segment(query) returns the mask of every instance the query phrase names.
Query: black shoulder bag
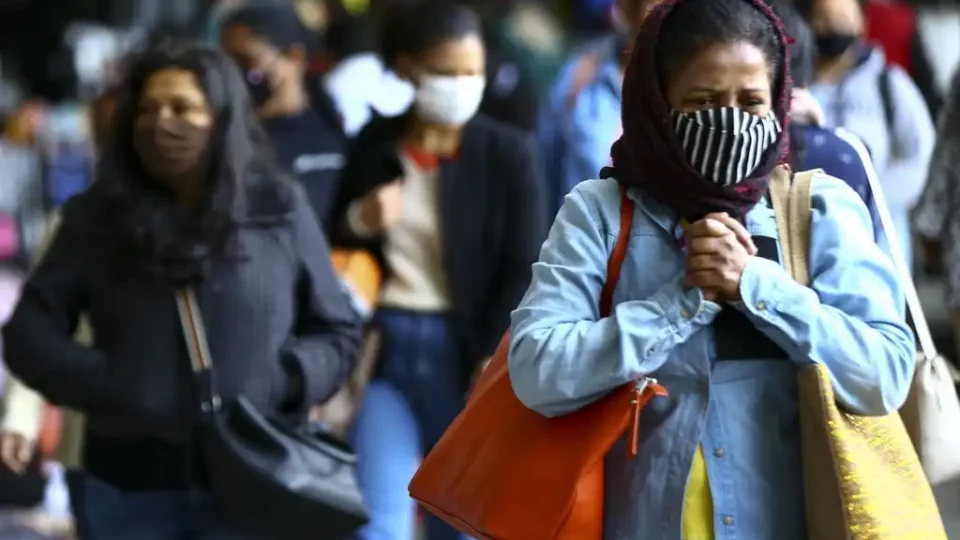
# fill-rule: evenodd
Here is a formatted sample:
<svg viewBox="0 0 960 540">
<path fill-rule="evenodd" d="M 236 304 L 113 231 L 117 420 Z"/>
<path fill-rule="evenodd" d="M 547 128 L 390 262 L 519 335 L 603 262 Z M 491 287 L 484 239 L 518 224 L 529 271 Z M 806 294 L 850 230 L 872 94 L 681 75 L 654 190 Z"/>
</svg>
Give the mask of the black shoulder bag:
<svg viewBox="0 0 960 540">
<path fill-rule="evenodd" d="M 233 404 L 223 404 L 216 388 L 213 367 L 197 300 L 193 290 L 181 290 L 176 293 L 179 314 L 200 400 L 201 420 L 200 441 L 203 447 L 215 499 L 225 518 L 225 525 L 246 537 L 259 539 L 312 540 L 319 538 L 344 538 L 368 521 L 367 512 L 355 476 L 355 456 L 349 448 L 335 438 L 324 433 L 309 433 L 304 426 L 292 426 L 265 416 L 241 395 Z"/>
</svg>

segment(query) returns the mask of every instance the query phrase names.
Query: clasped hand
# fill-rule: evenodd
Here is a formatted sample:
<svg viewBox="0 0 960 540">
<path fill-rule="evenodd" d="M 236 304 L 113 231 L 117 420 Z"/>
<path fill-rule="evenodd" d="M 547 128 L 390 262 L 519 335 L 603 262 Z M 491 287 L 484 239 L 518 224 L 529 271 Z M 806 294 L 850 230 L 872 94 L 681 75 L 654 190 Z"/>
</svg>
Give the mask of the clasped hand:
<svg viewBox="0 0 960 540">
<path fill-rule="evenodd" d="M 685 231 L 686 237 L 687 258 L 685 286 L 700 288 L 708 301 L 735 301 L 740 299 L 739 286 L 743 271 L 750 257 L 757 253 L 757 249 L 749 233 L 742 224 L 725 213 L 713 213 L 694 223 Z"/>
</svg>

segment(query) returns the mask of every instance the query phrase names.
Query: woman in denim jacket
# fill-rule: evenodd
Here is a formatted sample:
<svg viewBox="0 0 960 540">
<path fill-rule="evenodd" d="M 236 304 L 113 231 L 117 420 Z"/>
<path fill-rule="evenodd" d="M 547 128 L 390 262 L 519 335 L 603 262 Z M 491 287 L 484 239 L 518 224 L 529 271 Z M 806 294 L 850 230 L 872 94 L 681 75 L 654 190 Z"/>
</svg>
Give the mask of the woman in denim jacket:
<svg viewBox="0 0 960 540">
<path fill-rule="evenodd" d="M 709 539 L 796 540 L 806 539 L 798 425 L 797 367 L 817 363 L 828 367 L 838 401 L 845 409 L 861 415 L 883 415 L 897 410 L 906 398 L 914 368 L 915 340 L 905 322 L 903 295 L 890 261 L 875 244 L 869 214 L 860 197 L 841 180 L 823 175 L 814 178 L 809 259 L 812 287 L 799 286 L 781 266 L 775 215 L 766 198 L 770 172 L 785 159 L 787 117 L 791 90 L 782 25 L 761 0 L 666 0 L 646 19 L 632 53 L 624 81 L 623 136 L 612 146 L 613 167 L 600 175 L 608 178 L 583 182 L 568 195 L 533 270 L 532 283 L 518 309 L 513 312 L 509 369 L 514 389 L 525 405 L 549 417 L 567 414 L 640 377 L 652 375 L 670 391 L 669 397 L 655 399 L 642 414 L 640 456 L 629 461 L 623 440 L 606 457 L 606 540 L 705 540 Z M 618 238 L 621 185 L 634 203 L 633 229 L 610 316 L 599 318 L 598 302 L 610 254 Z"/>
</svg>

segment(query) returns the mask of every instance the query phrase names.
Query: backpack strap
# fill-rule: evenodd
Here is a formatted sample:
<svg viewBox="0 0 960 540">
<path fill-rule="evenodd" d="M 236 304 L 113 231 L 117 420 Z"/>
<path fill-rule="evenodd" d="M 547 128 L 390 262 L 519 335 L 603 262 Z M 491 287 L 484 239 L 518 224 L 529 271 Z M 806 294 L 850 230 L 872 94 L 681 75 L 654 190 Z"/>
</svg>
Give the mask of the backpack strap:
<svg viewBox="0 0 960 540">
<path fill-rule="evenodd" d="M 594 80 L 601 64 L 601 56 L 596 52 L 590 52 L 582 55 L 573 69 L 573 73 L 571 83 L 566 96 L 565 103 L 568 110 L 573 110 L 577 99 L 589 83 Z"/>
<path fill-rule="evenodd" d="M 819 169 L 801 172 L 791 175 L 787 167 L 778 167 L 771 176 L 770 194 L 774 209 L 785 268 L 795 281 L 806 286 L 810 286 L 809 260 L 808 262 L 811 211 L 810 201 L 813 178 L 823 171 Z"/>
<path fill-rule="evenodd" d="M 890 66 L 885 66 L 879 77 L 878 83 L 885 123 L 888 133 L 892 134 L 894 129 L 895 115 L 892 92 L 891 79 L 891 70 Z"/>
</svg>

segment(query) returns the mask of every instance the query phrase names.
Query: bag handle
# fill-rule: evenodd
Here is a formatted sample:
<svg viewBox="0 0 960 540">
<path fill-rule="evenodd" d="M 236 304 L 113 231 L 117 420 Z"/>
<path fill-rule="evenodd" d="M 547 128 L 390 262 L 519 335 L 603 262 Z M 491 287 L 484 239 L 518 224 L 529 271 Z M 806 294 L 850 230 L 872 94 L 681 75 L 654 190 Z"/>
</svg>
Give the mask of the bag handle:
<svg viewBox="0 0 960 540">
<path fill-rule="evenodd" d="M 205 332 L 205 327 L 194 290 L 189 288 L 176 290 L 176 299 L 184 340 L 190 360 L 192 370 L 197 380 L 201 399 L 200 407 L 203 412 L 212 412 L 221 409 L 221 399 L 215 388 L 213 376 L 213 365 Z"/>
<path fill-rule="evenodd" d="M 599 305 L 601 317 L 607 317 L 611 312 L 613 304 L 613 297 L 620 275 L 622 264 L 625 259 L 632 227 L 634 215 L 634 203 L 627 195 L 625 186 L 620 185 L 620 192 L 621 196 L 619 233 L 613 250 L 608 261 L 607 272 L 607 277 L 601 293 Z"/>
<path fill-rule="evenodd" d="M 778 166 L 771 175 L 770 193 L 772 204 L 774 208 L 779 238 L 783 253 L 782 257 L 785 268 L 795 281 L 805 286 L 809 286 L 811 281 L 808 262 L 810 229 L 810 196 L 814 177 L 824 172 L 818 169 L 793 174 L 787 166 Z"/>
<path fill-rule="evenodd" d="M 922 354 L 928 359 L 934 359 L 938 353 L 913 280 L 912 275 L 900 249 L 901 244 L 888 207 L 883 190 L 876 172 L 868 153 L 862 142 L 852 137 L 842 136 L 842 138 L 852 145 L 857 152 L 864 167 L 879 219 L 883 235 L 887 238 L 895 270 L 904 292 L 908 312 L 913 321 L 917 339 Z M 956 370 L 947 362 L 953 373 L 953 378 L 957 378 Z"/>
<path fill-rule="evenodd" d="M 792 249 L 790 253 L 795 280 L 806 286 L 811 285 L 811 279 L 809 267 L 809 251 L 811 220 L 811 195 L 813 179 L 818 174 L 822 174 L 823 170 L 817 170 L 804 171 L 794 174 L 789 193 L 788 215 L 791 238 L 790 244 Z"/>
<path fill-rule="evenodd" d="M 808 262 L 810 227 L 810 196 L 813 178 L 822 171 L 818 169 L 793 174 L 787 166 L 779 166 L 772 172 L 769 190 L 774 210 L 782 253 L 783 264 L 788 274 L 797 282 L 808 287 L 811 281 Z"/>
</svg>

